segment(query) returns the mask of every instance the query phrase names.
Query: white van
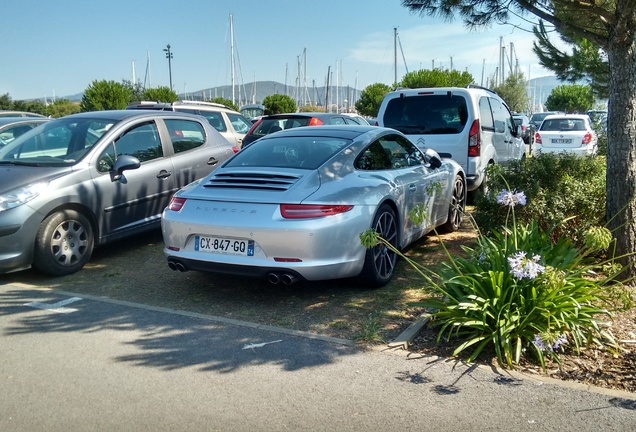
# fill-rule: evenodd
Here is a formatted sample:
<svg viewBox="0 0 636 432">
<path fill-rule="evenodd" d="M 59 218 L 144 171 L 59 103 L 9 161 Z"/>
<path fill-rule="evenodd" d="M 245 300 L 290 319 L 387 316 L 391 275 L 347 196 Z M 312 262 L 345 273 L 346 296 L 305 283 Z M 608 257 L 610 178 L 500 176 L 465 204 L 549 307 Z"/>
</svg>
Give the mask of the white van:
<svg viewBox="0 0 636 432">
<path fill-rule="evenodd" d="M 442 156 L 451 158 L 460 164 L 466 173 L 468 190 L 473 191 L 485 185 L 485 171 L 489 164 L 494 163 L 506 164 L 513 160 L 519 160 L 525 157 L 525 147 L 519 131 L 505 102 L 492 90 L 470 85 L 466 88 L 454 87 L 435 88 L 401 89 L 388 93 L 382 101 L 377 118 L 377 125 L 396 129 L 404 133 L 420 148 L 432 148 Z"/>
</svg>

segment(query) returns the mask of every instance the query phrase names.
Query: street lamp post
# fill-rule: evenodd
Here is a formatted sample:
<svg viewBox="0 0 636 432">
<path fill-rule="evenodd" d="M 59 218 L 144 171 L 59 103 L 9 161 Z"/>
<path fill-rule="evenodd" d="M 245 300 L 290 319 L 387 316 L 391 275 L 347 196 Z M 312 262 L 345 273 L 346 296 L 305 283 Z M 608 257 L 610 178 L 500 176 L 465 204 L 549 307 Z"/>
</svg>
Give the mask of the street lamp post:
<svg viewBox="0 0 636 432">
<path fill-rule="evenodd" d="M 170 87 L 171 91 L 173 89 L 172 80 L 171 64 L 171 60 L 173 57 L 173 55 L 171 51 L 171 47 L 168 43 L 167 47 L 162 51 L 166 52 L 166 58 L 168 59 L 169 65 L 169 73 L 170 83 Z"/>
</svg>

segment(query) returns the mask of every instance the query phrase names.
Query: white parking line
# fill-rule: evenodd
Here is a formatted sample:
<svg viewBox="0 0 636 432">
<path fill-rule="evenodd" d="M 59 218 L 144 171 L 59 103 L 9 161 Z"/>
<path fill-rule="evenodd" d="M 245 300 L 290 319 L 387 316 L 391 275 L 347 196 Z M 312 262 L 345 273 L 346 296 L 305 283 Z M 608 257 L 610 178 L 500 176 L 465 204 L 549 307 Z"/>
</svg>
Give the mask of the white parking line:
<svg viewBox="0 0 636 432">
<path fill-rule="evenodd" d="M 24 306 L 34 307 L 35 308 L 47 310 L 58 313 L 69 313 L 77 311 L 78 309 L 62 307 L 69 304 L 83 299 L 79 297 L 72 297 L 65 300 L 60 301 L 56 303 L 48 304 L 47 303 L 35 302 L 25 303 Z"/>
</svg>

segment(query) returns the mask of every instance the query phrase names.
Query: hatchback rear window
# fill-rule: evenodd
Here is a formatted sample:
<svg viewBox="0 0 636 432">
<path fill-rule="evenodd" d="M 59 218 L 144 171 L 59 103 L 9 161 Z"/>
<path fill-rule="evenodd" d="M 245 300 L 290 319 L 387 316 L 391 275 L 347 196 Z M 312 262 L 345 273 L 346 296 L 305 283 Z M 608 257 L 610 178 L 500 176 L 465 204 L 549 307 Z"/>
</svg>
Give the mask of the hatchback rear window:
<svg viewBox="0 0 636 432">
<path fill-rule="evenodd" d="M 255 128 L 251 134 L 257 137 L 261 137 L 274 132 L 304 126 L 308 126 L 311 120 L 311 117 L 305 117 L 282 118 L 270 119 L 263 119 Z"/>
<path fill-rule="evenodd" d="M 387 105 L 384 116 L 384 126 L 396 129 L 406 134 L 456 134 L 461 133 L 467 123 L 468 112 L 465 97 L 458 95 L 449 96 L 445 95 L 421 95 L 391 99 Z"/>
</svg>

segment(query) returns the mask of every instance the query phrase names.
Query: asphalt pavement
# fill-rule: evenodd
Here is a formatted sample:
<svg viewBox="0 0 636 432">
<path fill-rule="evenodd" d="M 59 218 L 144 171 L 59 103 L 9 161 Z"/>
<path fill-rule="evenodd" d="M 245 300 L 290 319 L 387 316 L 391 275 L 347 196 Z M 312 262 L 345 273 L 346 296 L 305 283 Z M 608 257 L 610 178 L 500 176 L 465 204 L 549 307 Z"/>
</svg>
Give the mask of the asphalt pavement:
<svg viewBox="0 0 636 432">
<path fill-rule="evenodd" d="M 405 351 L 381 347 L 368 351 L 348 341 L 229 319 L 11 283 L 0 286 L 0 431 L 323 431 L 511 431 L 633 431 L 636 427 L 636 395 L 575 385 L 452 362 L 445 359 L 407 355 Z"/>
</svg>

